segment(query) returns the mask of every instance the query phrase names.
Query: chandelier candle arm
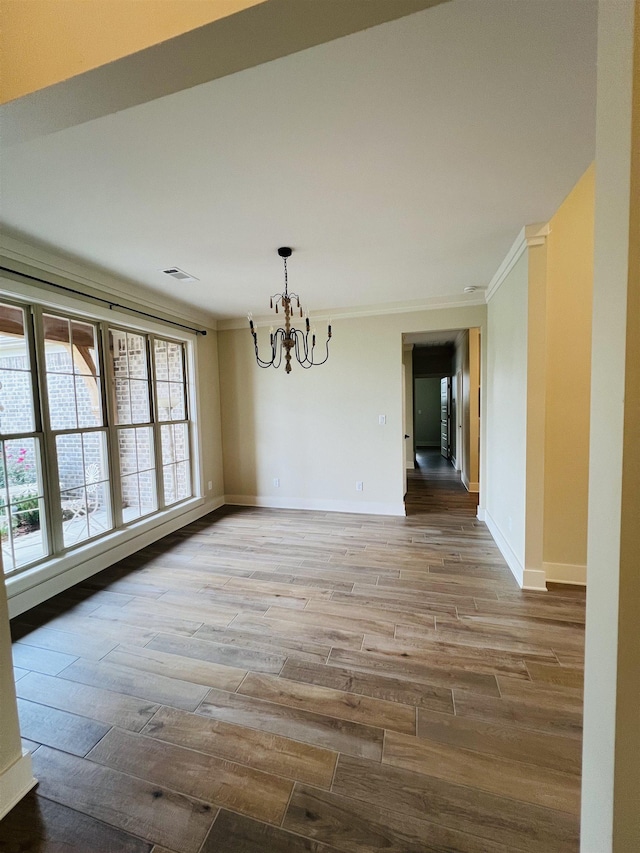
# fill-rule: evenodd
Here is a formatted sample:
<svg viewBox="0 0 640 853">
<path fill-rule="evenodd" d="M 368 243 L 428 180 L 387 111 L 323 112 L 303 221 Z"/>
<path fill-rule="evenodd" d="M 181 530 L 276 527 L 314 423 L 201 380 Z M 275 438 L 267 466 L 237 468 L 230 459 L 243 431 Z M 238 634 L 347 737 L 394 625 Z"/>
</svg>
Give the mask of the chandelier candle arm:
<svg viewBox="0 0 640 853">
<path fill-rule="evenodd" d="M 257 336 L 257 326 L 254 322 L 252 313 L 248 314 L 250 332 L 253 338 L 256 360 L 259 367 L 279 367 L 284 353 L 286 373 L 291 373 L 292 350 L 299 364 L 305 369 L 325 363 L 329 355 L 329 343 L 332 336 L 331 318 L 328 323 L 324 359 L 315 361 L 314 351 L 316 344 L 316 328 L 311 329 L 308 311 L 305 317 L 305 330 L 296 329 L 291 323 L 293 303 L 294 299 L 301 318 L 304 316 L 298 293 L 288 293 L 288 280 L 287 259 L 292 255 L 292 248 L 282 247 L 277 250 L 279 255 L 283 259 L 285 284 L 284 292 L 273 295 L 270 299 L 270 308 L 279 314 L 279 304 L 284 312 L 284 326 L 274 330 L 273 326 L 269 329 L 271 357 L 268 361 L 260 358 Z M 309 347 L 309 335 L 311 335 L 311 344 Z"/>
</svg>

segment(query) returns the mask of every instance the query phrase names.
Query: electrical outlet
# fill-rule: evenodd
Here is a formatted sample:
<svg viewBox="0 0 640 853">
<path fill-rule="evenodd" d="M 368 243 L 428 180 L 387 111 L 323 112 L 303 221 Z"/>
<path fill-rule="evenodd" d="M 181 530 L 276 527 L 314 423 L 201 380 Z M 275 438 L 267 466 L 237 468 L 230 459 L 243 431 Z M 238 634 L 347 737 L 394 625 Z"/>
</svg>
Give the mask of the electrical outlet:
<svg viewBox="0 0 640 853">
<path fill-rule="evenodd" d="M 363 482 L 361 481 L 356 481 L 356 491 L 363 491 Z"/>
<path fill-rule="evenodd" d="M 380 416 L 379 414 L 379 425 L 385 425 L 386 423 L 386 415 L 381 414 Z"/>
<path fill-rule="evenodd" d="M 208 490 L 211 491 L 213 486 L 212 481 L 208 481 Z"/>
<path fill-rule="evenodd" d="M 280 479 L 278 478 L 274 478 L 273 483 L 274 487 L 280 487 Z"/>
</svg>

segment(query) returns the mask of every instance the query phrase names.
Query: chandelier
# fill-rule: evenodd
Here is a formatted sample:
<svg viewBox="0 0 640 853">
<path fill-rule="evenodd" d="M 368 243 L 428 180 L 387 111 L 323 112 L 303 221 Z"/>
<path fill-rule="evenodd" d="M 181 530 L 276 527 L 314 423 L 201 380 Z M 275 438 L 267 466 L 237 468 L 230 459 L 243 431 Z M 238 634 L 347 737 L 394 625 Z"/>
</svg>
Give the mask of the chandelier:
<svg viewBox="0 0 640 853">
<path fill-rule="evenodd" d="M 299 296 L 288 291 L 287 259 L 292 255 L 292 248 L 282 247 L 277 250 L 284 263 L 284 292 L 275 294 L 270 298 L 270 306 L 278 314 L 280 305 L 284 312 L 284 325 L 276 329 L 270 327 L 270 360 L 260 359 L 257 337 L 257 327 L 253 320 L 253 316 L 250 312 L 248 316 L 250 331 L 253 338 L 257 364 L 263 368 L 273 367 L 278 368 L 281 364 L 284 355 L 286 373 L 290 373 L 292 353 L 300 365 L 305 369 L 327 362 L 329 354 L 329 344 L 332 334 L 330 320 L 327 329 L 327 339 L 325 345 L 324 359 L 317 361 L 315 352 L 316 342 L 315 329 L 311 330 L 308 312 L 305 318 L 305 330 L 297 329 L 291 325 L 294 301 L 302 319 L 303 313 Z"/>
</svg>

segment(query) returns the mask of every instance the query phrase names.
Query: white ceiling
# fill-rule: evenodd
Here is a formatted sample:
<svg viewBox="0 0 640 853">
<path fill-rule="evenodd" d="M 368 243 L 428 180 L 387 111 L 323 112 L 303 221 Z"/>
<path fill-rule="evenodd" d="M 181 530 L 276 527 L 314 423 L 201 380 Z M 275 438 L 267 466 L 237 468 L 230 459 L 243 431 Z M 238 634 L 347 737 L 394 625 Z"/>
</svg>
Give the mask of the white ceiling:
<svg viewBox="0 0 640 853">
<path fill-rule="evenodd" d="M 295 249 L 289 264 L 290 284 L 311 311 L 463 298 L 465 285 L 486 286 L 524 223 L 547 221 L 594 157 L 596 9 L 592 0 L 455 0 L 449 3 L 34 140 L 7 147 L 2 154 L 2 220 L 10 232 L 47 245 L 126 279 L 170 295 L 223 319 L 267 311 L 269 294 L 281 289 L 282 267 L 275 248 L 288 244 Z M 174 264 L 200 279 L 182 285 L 158 271 Z"/>
</svg>

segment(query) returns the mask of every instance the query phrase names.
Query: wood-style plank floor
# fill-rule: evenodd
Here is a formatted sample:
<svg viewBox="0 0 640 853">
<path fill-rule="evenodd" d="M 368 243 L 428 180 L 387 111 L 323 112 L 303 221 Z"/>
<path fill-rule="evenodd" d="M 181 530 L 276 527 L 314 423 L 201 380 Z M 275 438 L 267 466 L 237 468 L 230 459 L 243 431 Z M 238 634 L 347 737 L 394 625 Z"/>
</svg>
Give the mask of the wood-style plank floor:
<svg viewBox="0 0 640 853">
<path fill-rule="evenodd" d="M 546 593 L 520 592 L 484 525 L 475 520 L 475 503 L 438 455 L 422 453 L 420 470 L 411 473 L 406 518 L 242 508 L 223 508 L 16 619 L 12 625 L 20 716 L 26 745 L 31 748 L 39 786 L 0 823 L 0 848 L 7 853 L 70 851 L 85 853 L 344 853 L 570 853 L 578 850 L 584 608 L 584 592 L 560 587 Z"/>
</svg>

